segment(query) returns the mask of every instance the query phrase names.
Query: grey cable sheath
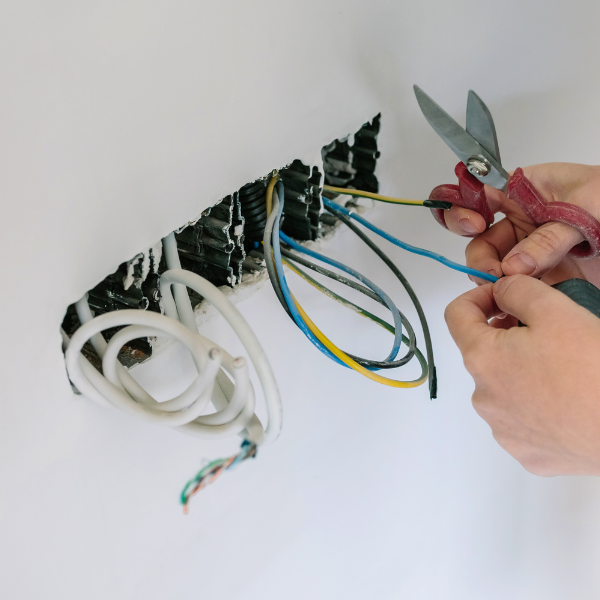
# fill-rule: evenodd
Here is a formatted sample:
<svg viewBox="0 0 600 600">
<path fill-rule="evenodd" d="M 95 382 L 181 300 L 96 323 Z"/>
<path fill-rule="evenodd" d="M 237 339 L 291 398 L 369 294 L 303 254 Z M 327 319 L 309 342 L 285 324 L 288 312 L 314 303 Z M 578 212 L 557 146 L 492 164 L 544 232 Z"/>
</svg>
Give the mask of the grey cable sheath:
<svg viewBox="0 0 600 600">
<path fill-rule="evenodd" d="M 265 226 L 263 237 L 263 243 L 265 262 L 269 277 L 271 282 L 277 282 L 278 278 L 273 259 L 272 238 L 274 225 L 277 218 L 277 211 L 274 207 L 279 205 L 279 193 L 283 187 L 279 180 L 273 190 L 273 207 Z M 279 301 L 286 311 L 289 317 L 293 320 L 292 314 L 282 293 L 281 288 L 277 285 L 272 285 Z"/>
</svg>

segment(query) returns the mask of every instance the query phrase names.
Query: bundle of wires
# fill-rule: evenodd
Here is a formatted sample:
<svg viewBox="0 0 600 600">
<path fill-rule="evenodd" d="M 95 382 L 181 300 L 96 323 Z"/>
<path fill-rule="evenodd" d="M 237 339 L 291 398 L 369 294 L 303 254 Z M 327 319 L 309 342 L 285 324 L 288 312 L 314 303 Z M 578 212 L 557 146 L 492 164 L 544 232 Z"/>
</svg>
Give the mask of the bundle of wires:
<svg viewBox="0 0 600 600">
<path fill-rule="evenodd" d="M 487 281 L 494 282 L 498 280 L 498 277 L 457 263 L 437 253 L 408 244 L 391 235 L 377 227 L 353 211 L 339 205 L 326 197 L 323 198 L 325 208 L 339 218 L 343 215 L 356 221 L 393 244 L 412 253 L 430 258 L 452 269 Z M 426 201 L 420 201 L 422 206 L 431 206 L 425 204 Z M 449 203 L 441 202 L 440 204 L 451 204 Z M 351 193 L 350 195 L 355 195 L 357 194 Z"/>
<path fill-rule="evenodd" d="M 283 184 L 273 176 L 267 190 L 267 204 L 269 215 L 263 239 L 264 255 L 271 282 L 280 302 L 290 317 L 320 351 L 334 361 L 352 369 L 377 382 L 395 387 L 416 387 L 429 379 L 430 398 L 437 398 L 437 379 L 430 333 L 423 309 L 414 291 L 402 273 L 381 248 L 353 223 L 354 220 L 394 244 L 413 253 L 431 258 L 453 269 L 490 281 L 495 281 L 497 277 L 459 264 L 436 253 L 407 244 L 376 227 L 354 212 L 323 196 L 323 201 L 326 209 L 349 228 L 380 257 L 401 283 L 408 294 L 419 317 L 425 340 L 427 359 L 423 357 L 416 345 L 414 332 L 407 319 L 398 310 L 388 296 L 364 276 L 347 266 L 301 246 L 279 230 L 284 201 Z M 336 347 L 312 322 L 289 289 L 283 268 L 284 264 L 309 283 L 325 294 L 383 327 L 395 336 L 392 351 L 385 361 L 375 361 L 357 357 Z M 353 288 L 389 308 L 394 318 L 394 325 L 389 324 L 363 308 L 347 300 L 312 278 L 297 265 L 299 264 Z M 451 208 L 451 203 L 432 200 L 412 200 L 388 197 L 363 191 L 324 186 L 324 191 L 336 194 L 345 194 L 397 204 L 447 209 Z M 420 377 L 411 381 L 397 381 L 374 374 L 375 370 L 400 367 L 409 362 L 414 355 L 418 359 L 422 371 Z M 335 267 L 357 279 L 359 283 L 301 257 L 298 252 Z M 408 349 L 404 357 L 394 361 L 401 339 Z M 408 336 L 402 335 L 402 325 L 406 330 Z M 281 241 L 287 246 L 282 249 Z"/>
<path fill-rule="evenodd" d="M 239 453 L 228 458 L 214 460 L 201 469 L 194 478 L 187 483 L 182 491 L 180 500 L 185 514 L 188 514 L 189 509 L 188 507 L 191 497 L 206 486 L 213 483 L 223 472 L 232 468 L 246 459 L 255 457 L 257 452 L 257 445 L 245 439 L 242 443 Z"/>
<path fill-rule="evenodd" d="M 105 406 L 111 406 L 150 423 L 170 427 L 197 437 L 215 439 L 237 434 L 244 440 L 240 454 L 248 455 L 245 444 L 257 445 L 274 441 L 280 432 L 282 421 L 281 399 L 275 377 L 267 357 L 255 334 L 243 317 L 217 287 L 198 275 L 181 269 L 174 233 L 162 239 L 168 270 L 160 278 L 161 299 L 165 315 L 141 310 L 121 310 L 94 317 L 85 296 L 75 304 L 82 325 L 70 338 L 62 331 L 67 370 L 71 381 L 83 395 Z M 184 392 L 166 402 L 159 402 L 140 386 L 118 359 L 118 351 L 130 340 L 147 336 L 170 337 L 184 344 L 191 353 L 198 375 Z M 187 290 L 188 286 L 216 307 L 240 338 L 255 368 L 264 393 L 268 421 L 266 429 L 255 414 L 255 393 L 249 377 L 248 364 L 244 357 L 233 358 L 226 350 L 199 334 Z M 81 352 L 88 339 L 102 361 L 102 373 L 94 368 Z M 112 327 L 123 327 L 107 343 L 101 332 Z M 223 459 L 228 466 L 220 468 L 219 473 L 242 460 Z M 205 414 L 211 401 L 216 411 Z"/>
<path fill-rule="evenodd" d="M 267 189 L 267 206 L 272 205 L 272 210 L 268 218 L 263 240 L 265 259 L 271 282 L 278 298 L 288 314 L 316 347 L 329 358 L 379 383 L 393 387 L 404 388 L 416 387 L 423 384 L 430 376 L 430 397 L 436 398 L 436 380 L 432 346 L 426 319 L 417 297 L 405 278 L 386 255 L 370 239 L 359 231 L 358 236 L 379 254 L 402 283 L 414 304 L 422 325 L 427 348 L 427 360 L 417 347 L 415 333 L 408 320 L 398 309 L 389 296 L 365 276 L 344 264 L 303 247 L 280 231 L 280 224 L 283 207 L 284 190 L 282 182 L 273 177 Z M 297 273 L 326 294 L 393 333 L 394 341 L 388 357 L 382 361 L 360 358 L 342 350 L 330 341 L 312 321 L 290 291 L 283 268 L 285 263 Z M 385 305 L 391 312 L 394 324 L 389 324 L 316 282 L 300 269 L 298 263 L 344 284 Z M 400 381 L 380 375 L 375 371 L 400 367 L 408 363 L 415 356 L 421 367 L 421 374 L 414 380 Z M 332 266 L 353 277 L 357 282 L 317 265 L 297 254 L 299 252 Z M 402 358 L 395 360 L 402 342 L 408 349 Z M 281 248 L 281 242 L 285 243 L 288 248 Z M 407 336 L 402 332 L 404 326 Z M 357 229 L 350 227 L 356 233 Z M 293 266 L 290 261 L 297 263 Z"/>
</svg>

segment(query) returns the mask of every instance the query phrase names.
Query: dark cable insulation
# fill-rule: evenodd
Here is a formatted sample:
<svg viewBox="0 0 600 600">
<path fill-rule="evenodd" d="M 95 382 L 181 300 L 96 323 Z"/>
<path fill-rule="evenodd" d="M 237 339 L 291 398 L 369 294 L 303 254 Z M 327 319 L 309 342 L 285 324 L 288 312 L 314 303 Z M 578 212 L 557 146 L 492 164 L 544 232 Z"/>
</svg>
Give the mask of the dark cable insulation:
<svg viewBox="0 0 600 600">
<path fill-rule="evenodd" d="M 362 231 L 353 223 L 351 219 L 341 212 L 335 211 L 325 205 L 327 210 L 346 225 L 365 243 L 369 246 L 390 269 L 399 280 L 407 292 L 418 314 L 423 331 L 426 347 L 427 360 L 429 368 L 429 384 L 430 398 L 433 399 L 437 398 L 437 378 L 430 332 L 426 317 L 420 302 L 416 294 L 406 278 L 390 258 Z"/>
<path fill-rule="evenodd" d="M 416 344 L 416 335 L 408 319 L 396 307 L 403 325 L 406 329 L 409 341 L 407 353 L 401 358 L 395 361 L 388 360 L 384 361 L 377 361 L 356 356 L 347 352 L 345 353 L 364 367 L 372 369 L 381 369 L 396 368 L 407 364 L 414 355 Z M 265 262 L 270 279 L 275 292 L 280 302 L 290 317 L 295 322 L 288 305 L 283 295 L 274 263 L 271 241 L 276 218 L 273 214 L 276 210 L 273 210 L 266 224 L 263 240 Z M 317 266 L 333 278 L 354 288 L 370 297 L 374 296 L 377 301 L 389 308 L 383 299 L 367 288 L 329 270 Z M 283 196 L 283 185 L 279 180 L 276 184 L 276 191 L 278 198 Z M 287 251 L 292 258 L 296 259 L 297 255 Z M 309 261 L 304 261 L 313 266 L 317 267 Z"/>
</svg>

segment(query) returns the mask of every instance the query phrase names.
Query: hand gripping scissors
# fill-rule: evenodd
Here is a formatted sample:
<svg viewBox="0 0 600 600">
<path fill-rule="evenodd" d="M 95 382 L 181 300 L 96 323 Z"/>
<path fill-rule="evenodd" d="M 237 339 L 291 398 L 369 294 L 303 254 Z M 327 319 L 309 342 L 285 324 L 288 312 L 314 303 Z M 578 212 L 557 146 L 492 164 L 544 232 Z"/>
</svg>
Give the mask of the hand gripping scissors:
<svg viewBox="0 0 600 600">
<path fill-rule="evenodd" d="M 517 168 L 511 177 L 502 166 L 495 127 L 491 113 L 485 104 L 473 90 L 468 93 L 465 130 L 428 95 L 415 84 L 414 91 L 421 110 L 429 123 L 460 160 L 455 169 L 459 181 L 457 185 L 447 184 L 438 186 L 430 193 L 430 199 L 448 201 L 455 205 L 476 211 L 485 219 L 488 228 L 493 224 L 494 217 L 487 202 L 484 184 L 502 191 L 519 205 L 525 214 L 536 227 L 549 222 L 562 222 L 575 228 L 582 234 L 584 241 L 572 248 L 569 253 L 580 258 L 596 257 L 600 255 L 600 222 L 583 208 L 564 202 L 547 202 L 525 176 L 522 168 Z M 553 286 L 600 318 L 600 290 L 586 280 L 570 279 Z M 440 224 L 446 227 L 442 209 L 432 209 L 432 213 Z"/>
<path fill-rule="evenodd" d="M 494 217 L 487 203 L 484 184 L 502 191 L 519 205 L 531 222 L 538 227 L 547 222 L 562 222 L 575 228 L 582 234 L 584 241 L 572 248 L 571 254 L 580 258 L 600 256 L 600 223 L 589 213 L 580 207 L 563 202 L 547 202 L 526 177 L 521 168 L 516 169 L 512 176 L 502 167 L 494 121 L 488 108 L 475 92 L 470 90 L 468 94 L 465 130 L 419 87 L 415 85 L 414 89 L 417 100 L 425 117 L 433 128 L 460 160 L 454 171 L 459 179 L 458 185 L 441 185 L 435 188 L 430 195 L 430 199 L 448 201 L 455 205 L 476 211 L 485 219 L 488 227 L 494 222 Z M 442 209 L 431 209 L 438 222 L 446 227 Z"/>
</svg>

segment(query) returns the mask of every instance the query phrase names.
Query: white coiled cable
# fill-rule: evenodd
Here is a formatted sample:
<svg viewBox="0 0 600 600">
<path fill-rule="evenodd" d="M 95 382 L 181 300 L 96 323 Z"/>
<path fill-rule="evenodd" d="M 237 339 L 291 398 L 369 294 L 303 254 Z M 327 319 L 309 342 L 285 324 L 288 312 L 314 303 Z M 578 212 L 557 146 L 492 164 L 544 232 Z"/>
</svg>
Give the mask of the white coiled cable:
<svg viewBox="0 0 600 600">
<path fill-rule="evenodd" d="M 270 363 L 256 336 L 244 318 L 218 288 L 198 275 L 181 269 L 174 233 L 162 239 L 168 270 L 160 276 L 160 289 L 165 315 L 136 309 L 116 311 L 93 317 L 85 295 L 75 306 L 82 325 L 70 338 L 63 332 L 67 370 L 71 381 L 83 395 L 104 405 L 110 405 L 129 414 L 155 424 L 172 427 L 194 436 L 214 438 L 238 434 L 252 442 L 259 444 L 274 441 L 280 432 L 282 421 L 282 409 L 279 391 Z M 183 393 L 165 402 L 158 402 L 140 386 L 118 360 L 118 354 L 123 345 L 134 339 L 149 336 L 171 337 L 185 345 L 192 356 L 198 375 Z M 240 338 L 257 372 L 264 394 L 268 419 L 266 430 L 255 414 L 255 394 L 249 375 L 247 361 L 242 357 L 235 358 L 211 341 L 199 334 L 187 291 L 188 287 L 200 294 L 220 312 Z M 102 360 L 103 375 L 87 361 L 81 351 L 88 339 Z M 115 334 L 107 344 L 101 333 L 104 329 L 126 326 Z M 213 413 L 203 414 L 211 401 L 216 409 Z"/>
</svg>

